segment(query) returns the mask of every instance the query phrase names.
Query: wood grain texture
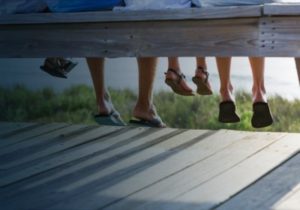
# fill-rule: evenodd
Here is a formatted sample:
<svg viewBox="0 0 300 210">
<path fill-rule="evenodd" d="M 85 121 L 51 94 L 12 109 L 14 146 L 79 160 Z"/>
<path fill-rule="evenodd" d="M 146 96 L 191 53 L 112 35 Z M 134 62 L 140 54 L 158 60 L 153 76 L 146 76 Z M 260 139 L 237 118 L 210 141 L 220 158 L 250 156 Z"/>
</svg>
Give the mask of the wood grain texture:
<svg viewBox="0 0 300 210">
<path fill-rule="evenodd" d="M 51 124 L 46 124 L 48 125 L 42 124 L 32 127 L 34 128 L 29 130 L 27 129 L 22 129 L 16 132 L 10 133 L 12 134 L 8 136 L 4 136 L 0 137 L 0 148 L 2 148 L 16 144 L 23 141 L 29 140 L 32 138 L 38 137 L 46 133 L 48 133 L 63 127 L 67 127 L 65 123 L 57 124 L 58 123 L 54 124 L 55 123 Z"/>
<path fill-rule="evenodd" d="M 231 199 L 232 196 L 251 188 L 255 182 L 268 173 L 272 175 L 273 169 L 277 167 L 281 168 L 280 164 L 300 151 L 299 134 L 255 132 L 231 131 L 226 130 L 216 131 L 171 129 L 99 127 L 83 132 L 74 133 L 71 126 L 65 128 L 72 132 L 63 134 L 61 138 L 54 140 L 52 146 L 42 149 L 30 146 L 37 134 L 35 127 L 26 130 L 29 140 L 16 143 L 31 147 L 31 151 L 26 161 L 5 170 L 0 170 L 0 207 L 7 210 L 22 209 L 43 209 L 48 210 L 71 209 L 187 209 L 202 209 L 206 210 L 218 207 L 226 209 L 241 209 L 239 208 L 226 208 L 225 204 L 236 204 L 236 199 Z M 298 161 L 294 162 L 298 169 L 290 171 L 292 164 L 287 167 L 283 164 L 283 171 L 289 171 L 295 177 L 284 183 L 287 176 L 282 176 L 276 180 L 278 184 L 269 188 L 278 204 L 278 210 L 287 207 L 295 207 L 298 203 L 299 191 L 297 174 L 299 170 Z M 262 209 L 271 209 L 271 201 L 260 196 L 258 202 Z M 40 135 L 45 143 L 49 137 L 54 136 L 62 129 L 57 129 Z M 247 201 L 243 194 L 241 204 L 244 210 L 247 202 L 251 202 L 253 208 L 247 209 L 258 209 L 253 200 Z M 12 128 L 12 124 L 0 124 L 1 127 L 8 127 Z M 263 186 L 266 191 L 260 193 L 267 192 L 268 184 Z"/>
<path fill-rule="evenodd" d="M 300 17 L 269 17 L 265 18 L 260 18 L 260 41 L 261 45 L 260 50 L 262 55 L 265 55 L 279 57 L 284 57 L 288 56 L 293 57 L 299 57 L 300 53 L 300 29 L 299 25 Z"/>
<path fill-rule="evenodd" d="M 21 180 L 27 177 L 30 177 L 41 172 L 58 166 L 65 163 L 64 161 L 49 161 L 56 157 L 52 157 L 48 159 L 49 163 L 45 164 L 45 162 L 38 161 L 33 164 L 29 164 L 29 166 L 25 164 L 23 166 L 19 166 L 19 169 L 15 168 L 12 170 L 6 170 L 1 173 L 2 177 L 6 177 L 0 180 L 0 186 L 4 186 Z M 48 148 L 48 150 L 39 152 L 33 153 L 34 159 L 42 156 L 46 154 L 62 151 L 66 150 L 65 149 L 79 145 L 85 142 L 92 141 L 97 139 L 104 135 L 107 135 L 122 128 L 119 127 L 107 127 L 103 126 L 84 133 L 75 137 L 74 137 L 71 142 L 69 138 L 59 144 L 56 144 Z M 28 159 L 31 160 L 31 158 Z"/>
<path fill-rule="evenodd" d="M 26 141 L 20 142 L 16 144 L 2 148 L 0 150 L 0 170 L 6 169 L 10 167 L 15 167 L 19 164 L 28 162 L 31 160 L 37 159 L 40 157 L 45 156 L 51 154 L 51 152 L 46 152 L 53 146 L 52 143 L 63 142 L 65 134 L 69 134 L 76 131 L 78 136 L 79 135 L 78 131 L 81 130 L 86 133 L 87 129 L 87 126 L 79 125 L 69 126 L 60 128 L 47 134 L 36 137 Z"/>
<path fill-rule="evenodd" d="M 287 16 L 300 15 L 300 3 L 273 3 L 269 4 L 265 4 L 263 7 L 263 14 L 267 16 Z"/>
<path fill-rule="evenodd" d="M 212 209 L 221 202 L 225 200 L 219 196 L 231 195 L 233 187 L 229 187 L 235 183 L 231 180 L 222 179 L 233 168 L 267 146 L 276 141 L 279 136 L 264 134 L 244 133 L 245 135 L 233 141 L 231 145 L 198 162 L 198 163 L 168 178 L 132 195 L 121 202 L 117 202 L 106 209 L 122 209 L 122 206 L 127 206 L 131 209 L 140 209 L 138 210 L 152 209 Z M 214 183 L 219 179 L 223 180 L 223 184 L 217 185 Z M 249 169 L 248 171 L 244 171 L 244 173 L 250 173 Z M 222 135 L 226 138 L 229 138 L 225 135 Z M 222 142 L 223 138 L 218 140 Z M 113 186 L 112 189 L 115 188 L 118 186 Z M 101 191 L 101 193 L 108 194 L 104 192 Z M 119 195 L 117 191 L 115 195 Z M 112 191 L 109 195 L 113 195 Z M 209 141 L 210 137 L 206 140 Z"/>
<path fill-rule="evenodd" d="M 91 23 L 98 22 L 96 23 L 107 22 L 147 21 L 176 20 L 188 20 L 195 19 L 193 20 L 210 19 L 230 18 L 253 17 L 257 17 L 261 16 L 262 12 L 262 6 L 231 6 L 227 7 L 219 7 L 197 8 L 178 9 L 162 10 L 127 11 L 112 11 L 90 12 L 68 13 L 51 13 L 29 14 L 0 15 L 0 25 L 15 24 L 30 24 L 67 23 Z"/>
<path fill-rule="evenodd" d="M 231 199 L 219 206 L 216 210 L 230 210 L 235 209 L 254 210 L 264 210 L 268 209 L 277 210 L 294 210 L 299 209 L 299 203 L 300 199 L 299 190 L 300 176 L 299 178 L 300 169 L 299 164 L 300 158 L 300 154 L 295 155 L 297 156 L 292 157 L 280 167 L 276 168 L 271 172 L 239 193 Z M 282 139 L 288 143 L 289 139 L 293 138 L 293 134 L 291 134 Z"/>
<path fill-rule="evenodd" d="M 137 22 L 133 24 L 131 22 L 115 23 L 64 24 L 42 25 L 34 25 L 0 26 L 0 57 L 44 57 L 53 56 L 76 57 L 129 57 L 152 56 L 223 56 L 234 55 L 239 56 L 258 55 L 260 49 L 258 25 L 259 21 L 257 18 L 247 18 L 243 19 L 206 20 L 168 21 L 159 21 Z"/>
<path fill-rule="evenodd" d="M 35 126 L 38 124 L 36 123 L 21 123 L 5 122 L 0 122 L 0 138 L 7 135 L 12 134 L 17 131 L 29 129 L 33 126 Z"/>
</svg>

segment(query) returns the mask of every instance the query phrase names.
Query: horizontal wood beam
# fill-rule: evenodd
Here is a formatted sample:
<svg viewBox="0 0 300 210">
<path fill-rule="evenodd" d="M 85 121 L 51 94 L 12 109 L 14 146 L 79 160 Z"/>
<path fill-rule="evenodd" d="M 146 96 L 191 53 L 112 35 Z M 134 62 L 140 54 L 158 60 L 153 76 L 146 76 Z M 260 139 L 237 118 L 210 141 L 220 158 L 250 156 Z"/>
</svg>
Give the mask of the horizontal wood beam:
<svg viewBox="0 0 300 210">
<path fill-rule="evenodd" d="M 68 14 L 34 14 L 44 16 L 43 21 L 32 17 L 26 20 L 25 15 L 13 16 L 17 19 L 5 19 L 6 16 L 0 16 L 0 58 L 18 58 L 58 56 L 71 57 L 86 57 L 90 56 L 107 57 L 167 56 L 264 56 L 300 57 L 300 30 L 299 26 L 300 16 L 272 16 L 233 18 L 236 14 L 229 18 L 219 19 L 230 15 L 222 8 L 218 10 L 212 9 L 192 16 L 197 9 L 189 9 L 184 11 L 178 19 L 167 20 L 172 16 L 176 16 L 173 10 L 167 11 L 165 16 L 150 19 L 150 13 L 144 17 L 140 14 L 131 16 L 127 13 L 122 13 L 124 19 L 120 20 L 121 16 L 109 19 L 107 15 L 113 12 L 101 12 L 101 16 L 92 16 L 99 13 L 82 13 L 83 18 Z M 250 17 L 257 15 L 258 7 L 243 7 L 248 9 Z M 239 7 L 229 7 L 234 11 Z M 207 19 L 210 14 L 215 19 Z M 24 21 L 20 21 L 20 17 L 24 17 Z M 60 16 L 65 17 L 60 20 Z"/>
<path fill-rule="evenodd" d="M 260 50 L 259 35 L 258 27 L 259 23 L 259 18 L 246 18 L 242 19 L 206 20 L 198 21 L 189 20 L 183 21 L 157 21 L 137 22 L 133 23 L 129 22 L 116 23 L 60 24 L 14 25 L 0 26 L 0 57 L 41 57 L 54 56 L 77 57 L 97 56 L 106 57 L 126 57 L 149 56 L 224 56 L 232 55 L 239 56 L 258 55 Z"/>
</svg>

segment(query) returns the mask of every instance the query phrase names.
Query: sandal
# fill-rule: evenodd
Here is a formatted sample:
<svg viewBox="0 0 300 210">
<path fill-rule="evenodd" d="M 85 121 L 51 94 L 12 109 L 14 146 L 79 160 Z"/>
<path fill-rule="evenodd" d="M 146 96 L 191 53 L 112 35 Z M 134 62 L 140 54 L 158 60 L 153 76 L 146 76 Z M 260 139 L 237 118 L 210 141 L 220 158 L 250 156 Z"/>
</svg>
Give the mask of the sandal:
<svg viewBox="0 0 300 210">
<path fill-rule="evenodd" d="M 169 68 L 165 74 L 166 75 L 169 73 L 173 74 L 177 77 L 175 79 L 167 78 L 166 76 L 165 83 L 169 86 L 170 86 L 173 91 L 174 92 L 180 95 L 187 96 L 193 96 L 195 95 L 193 91 L 185 82 L 185 78 L 186 78 L 184 74 L 182 73 L 178 73 L 176 70 Z"/>
<path fill-rule="evenodd" d="M 42 70 L 51 75 L 55 77 L 66 78 L 67 78 L 67 73 L 68 73 L 78 64 L 71 61 L 67 60 L 63 58 L 56 57 L 54 58 L 46 58 L 43 66 L 40 66 L 41 70 Z"/>
<path fill-rule="evenodd" d="M 210 95 L 214 92 L 212 92 L 211 87 L 208 81 L 209 75 L 209 74 L 206 70 L 206 69 L 200 66 L 196 69 L 199 70 L 204 74 L 205 74 L 205 79 L 201 78 L 202 77 L 194 76 L 192 79 L 192 80 L 197 86 L 197 93 L 200 95 Z"/>
<path fill-rule="evenodd" d="M 115 126 L 126 126 L 126 125 L 122 119 L 120 115 L 117 111 L 113 109 L 110 114 L 99 114 L 94 116 L 95 121 L 100 125 Z"/>
<path fill-rule="evenodd" d="M 133 126 L 149 127 L 156 128 L 165 128 L 166 126 L 162 121 L 160 117 L 157 116 L 157 117 L 150 120 L 143 119 L 139 118 L 135 118 L 135 117 L 130 120 L 129 123 L 130 124 Z"/>
</svg>

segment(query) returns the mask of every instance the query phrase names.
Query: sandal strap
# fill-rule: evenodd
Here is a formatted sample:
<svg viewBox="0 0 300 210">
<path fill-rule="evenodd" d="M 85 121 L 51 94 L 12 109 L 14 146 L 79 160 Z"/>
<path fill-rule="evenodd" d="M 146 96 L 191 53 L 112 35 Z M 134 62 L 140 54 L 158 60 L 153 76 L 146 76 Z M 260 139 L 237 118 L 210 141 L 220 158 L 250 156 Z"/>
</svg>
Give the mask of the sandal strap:
<svg viewBox="0 0 300 210">
<path fill-rule="evenodd" d="M 171 72 L 175 74 L 176 75 L 178 79 L 177 78 L 177 83 L 180 83 L 181 80 L 186 78 L 186 76 L 182 73 L 177 73 L 179 72 L 174 69 L 170 68 L 166 71 L 169 72 Z"/>
<path fill-rule="evenodd" d="M 205 73 L 206 77 L 204 81 L 206 82 L 204 83 L 207 83 L 209 78 L 209 73 L 206 69 L 205 67 L 199 66 L 198 65 L 197 70 L 200 70 L 204 75 Z"/>
</svg>

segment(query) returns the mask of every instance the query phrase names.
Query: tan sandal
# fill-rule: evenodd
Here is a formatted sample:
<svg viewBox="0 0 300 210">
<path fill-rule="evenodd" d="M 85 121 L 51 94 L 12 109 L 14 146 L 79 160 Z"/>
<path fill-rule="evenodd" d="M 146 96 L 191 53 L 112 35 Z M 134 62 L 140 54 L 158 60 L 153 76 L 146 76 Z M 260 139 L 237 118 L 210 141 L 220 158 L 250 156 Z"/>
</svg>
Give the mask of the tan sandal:
<svg viewBox="0 0 300 210">
<path fill-rule="evenodd" d="M 202 67 L 200 66 L 196 69 L 199 70 L 204 74 L 205 74 L 205 79 L 201 78 L 202 77 L 194 76 L 192 79 L 192 80 L 197 86 L 197 93 L 201 95 L 211 95 L 213 93 L 211 89 L 211 87 L 208 81 L 209 75 L 209 73 Z"/>
<path fill-rule="evenodd" d="M 170 86 L 173 91 L 174 92 L 180 95 L 187 96 L 193 96 L 195 95 L 192 89 L 187 86 L 189 85 L 185 84 L 185 85 L 187 88 L 184 87 L 183 83 L 185 83 L 185 75 L 182 73 L 178 73 L 176 70 L 169 68 L 165 74 L 166 75 L 169 73 L 171 73 L 175 75 L 176 77 L 176 79 L 167 78 L 166 76 L 165 83 L 169 86 Z M 190 89 L 187 89 L 188 88 Z"/>
</svg>

